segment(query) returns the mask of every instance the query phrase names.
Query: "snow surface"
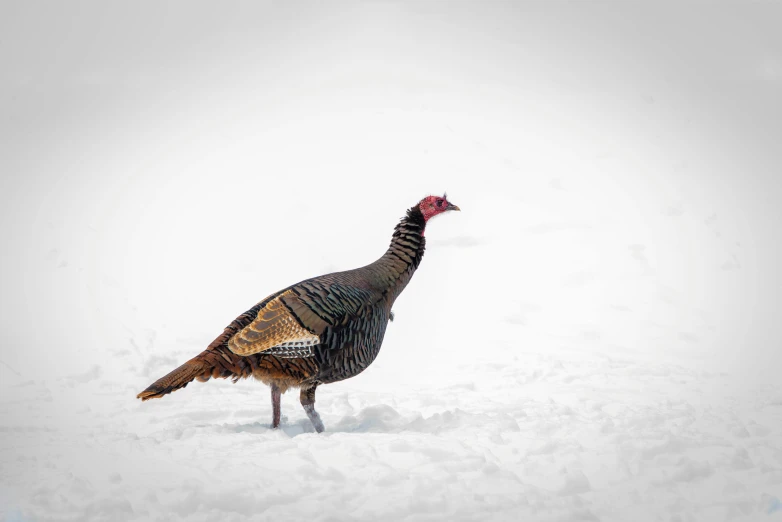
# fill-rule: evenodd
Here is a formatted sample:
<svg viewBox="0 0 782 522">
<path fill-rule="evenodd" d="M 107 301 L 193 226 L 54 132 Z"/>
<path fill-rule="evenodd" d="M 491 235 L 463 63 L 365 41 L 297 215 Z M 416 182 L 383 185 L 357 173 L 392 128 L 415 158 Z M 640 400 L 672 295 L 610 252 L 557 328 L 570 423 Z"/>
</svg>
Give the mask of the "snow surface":
<svg viewBox="0 0 782 522">
<path fill-rule="evenodd" d="M 95 370 L 49 382 L 27 380 L 3 374 L 2 512 L 7 520 L 267 520 L 278 518 L 321 520 L 766 520 L 778 508 L 782 481 L 782 389 L 770 386 L 748 396 L 727 376 L 665 364 L 641 364 L 627 359 L 563 352 L 552 355 L 508 348 L 499 352 L 500 358 L 477 357 L 469 363 L 446 365 L 438 382 L 412 386 L 336 384 L 320 388 L 317 405 L 328 431 L 316 434 L 292 392 L 283 396 L 283 429 L 270 430 L 271 409 L 267 387 L 255 382 L 194 384 L 164 400 L 141 404 L 133 398 L 144 379 L 107 380 Z M 142 372 L 151 378 L 166 371 L 171 365 L 163 360 Z"/>
<path fill-rule="evenodd" d="M 782 234 L 782 102 L 782 6 L 772 2 L 726 4 L 461 2 L 371 2 L 343 3 L 79 3 L 3 3 L 0 7 L 0 239 L 0 520 L 19 522 L 102 520 L 421 520 L 782 521 Z M 270 390 L 255 381 L 195 383 L 163 399 L 141 403 L 134 396 L 146 386 L 203 349 L 233 318 L 273 291 L 306 277 L 368 264 L 384 252 L 397 219 L 420 197 L 445 190 L 462 211 L 431 221 L 423 264 L 399 300 L 379 358 L 362 375 L 318 389 L 316 404 L 327 430 L 315 435 L 295 393 L 284 394 L 282 430 L 271 430 Z"/>
</svg>

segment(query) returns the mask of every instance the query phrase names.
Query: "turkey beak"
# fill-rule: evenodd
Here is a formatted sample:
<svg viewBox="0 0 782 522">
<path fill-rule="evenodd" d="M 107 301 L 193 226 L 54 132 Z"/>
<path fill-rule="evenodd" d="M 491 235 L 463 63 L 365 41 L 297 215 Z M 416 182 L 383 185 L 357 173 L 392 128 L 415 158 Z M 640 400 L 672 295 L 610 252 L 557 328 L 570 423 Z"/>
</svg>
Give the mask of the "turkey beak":
<svg viewBox="0 0 782 522">
<path fill-rule="evenodd" d="M 460 208 L 456 205 L 454 205 L 450 203 L 448 203 L 448 205 L 446 208 L 446 210 L 456 211 L 460 211 Z"/>
</svg>

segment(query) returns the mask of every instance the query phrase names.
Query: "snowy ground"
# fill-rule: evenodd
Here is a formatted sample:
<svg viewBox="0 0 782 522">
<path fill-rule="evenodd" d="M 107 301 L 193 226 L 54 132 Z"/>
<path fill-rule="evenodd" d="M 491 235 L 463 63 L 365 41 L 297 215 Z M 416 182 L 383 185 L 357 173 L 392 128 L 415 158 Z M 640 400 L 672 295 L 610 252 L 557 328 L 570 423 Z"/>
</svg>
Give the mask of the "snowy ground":
<svg viewBox="0 0 782 522">
<path fill-rule="evenodd" d="M 0 521 L 460 520 L 745 521 L 782 522 L 782 234 L 782 38 L 779 2 L 455 2 L 382 0 L 346 2 L 1 2 L 0 12 Z M 206 346 L 233 318 L 270 293 L 306 277 L 364 265 L 382 255 L 398 218 L 423 195 L 445 191 L 463 212 L 434 219 L 427 229 L 427 256 L 398 302 L 379 357 L 363 375 L 318 389 L 316 403 L 328 431 L 315 435 L 293 392 L 283 397 L 283 429 L 272 431 L 269 390 L 259 382 L 198 382 L 161 400 L 140 403 L 135 394 Z"/>
<path fill-rule="evenodd" d="M 564 352 L 553 355 L 507 349 L 501 362 L 476 358 L 472 363 L 443 368 L 438 384 L 421 383 L 402 388 L 375 384 L 373 392 L 344 382 L 319 389 L 318 406 L 328 432 L 316 435 L 292 393 L 283 397 L 283 424 L 280 430 L 269 429 L 271 411 L 267 387 L 255 382 L 195 384 L 161 401 L 141 404 L 132 397 L 144 380 L 95 378 L 95 371 L 51 382 L 18 379 L 3 368 L 0 502 L 5 520 L 242 520 L 246 519 L 377 520 L 775 520 L 782 515 L 782 387 L 766 386 L 749 393 L 729 377 L 667 364 L 640 364 L 631 360 Z M 171 365 L 166 361 L 148 367 L 149 377 L 160 374 Z"/>
</svg>

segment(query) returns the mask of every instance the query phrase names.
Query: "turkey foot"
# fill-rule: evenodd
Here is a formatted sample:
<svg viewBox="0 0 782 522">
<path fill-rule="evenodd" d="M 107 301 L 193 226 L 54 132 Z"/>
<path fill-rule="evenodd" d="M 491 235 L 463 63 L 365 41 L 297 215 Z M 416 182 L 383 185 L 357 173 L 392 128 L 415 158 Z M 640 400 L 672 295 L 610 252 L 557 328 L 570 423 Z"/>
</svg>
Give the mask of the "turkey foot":
<svg viewBox="0 0 782 522">
<path fill-rule="evenodd" d="M 317 432 L 319 433 L 323 432 L 325 428 L 321 419 L 314 406 L 315 400 L 315 392 L 317 384 L 306 387 L 302 387 L 300 394 L 300 401 L 307 415 Z"/>
<path fill-rule="evenodd" d="M 280 403 L 281 399 L 281 392 L 279 387 L 275 384 L 271 384 L 271 393 L 273 412 L 273 421 L 272 428 L 274 429 L 279 428 L 281 411 Z"/>
<path fill-rule="evenodd" d="M 312 423 L 316 431 L 319 433 L 323 432 L 325 429 L 324 425 L 319 415 L 315 409 L 313 404 L 304 405 L 304 409 Z"/>
</svg>

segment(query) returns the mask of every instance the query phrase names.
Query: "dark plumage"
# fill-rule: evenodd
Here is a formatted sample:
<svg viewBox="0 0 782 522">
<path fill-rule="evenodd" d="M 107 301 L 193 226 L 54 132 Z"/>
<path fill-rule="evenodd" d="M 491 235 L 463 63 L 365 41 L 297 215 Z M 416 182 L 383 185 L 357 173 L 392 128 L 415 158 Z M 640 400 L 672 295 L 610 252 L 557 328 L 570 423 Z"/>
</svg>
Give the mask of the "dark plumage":
<svg viewBox="0 0 782 522">
<path fill-rule="evenodd" d="M 408 283 L 421 261 L 425 248 L 424 231 L 428 220 L 435 215 L 460 208 L 449 203 L 445 197 L 428 196 L 408 210 L 394 230 L 391 243 L 385 254 L 373 263 L 357 269 L 323 275 L 302 281 L 269 296 L 235 319 L 203 352 L 160 379 L 137 396 L 143 400 L 161 397 L 185 386 L 194 379 L 205 381 L 213 377 L 239 379 L 252 376 L 271 386 L 273 409 L 273 426 L 278 428 L 280 419 L 280 395 L 291 387 L 300 387 L 300 401 L 317 431 L 323 431 L 323 424 L 314 408 L 316 386 L 346 379 L 363 371 L 376 357 L 381 346 L 393 303 Z"/>
</svg>

